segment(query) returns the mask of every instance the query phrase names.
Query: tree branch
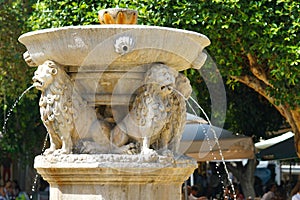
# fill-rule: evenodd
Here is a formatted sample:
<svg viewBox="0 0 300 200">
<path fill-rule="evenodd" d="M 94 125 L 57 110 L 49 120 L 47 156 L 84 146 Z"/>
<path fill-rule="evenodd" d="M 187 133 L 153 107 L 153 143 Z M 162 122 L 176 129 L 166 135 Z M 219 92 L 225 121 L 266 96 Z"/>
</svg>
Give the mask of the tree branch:
<svg viewBox="0 0 300 200">
<path fill-rule="evenodd" d="M 275 99 L 267 94 L 266 90 L 266 86 L 262 84 L 260 80 L 257 78 L 252 76 L 246 75 L 242 76 L 232 76 L 230 77 L 237 81 L 242 83 L 253 89 L 268 100 L 270 103 L 274 104 L 275 100 Z"/>
<path fill-rule="evenodd" d="M 256 77 L 251 76 L 247 75 L 243 75 L 245 76 L 231 76 L 231 78 L 240 82 L 255 90 L 258 93 L 266 99 L 279 111 L 281 115 L 287 119 L 285 108 L 284 109 L 283 105 L 275 105 L 275 99 L 269 95 L 267 93 L 266 89 L 266 85 L 262 83 L 262 81 Z"/>
<path fill-rule="evenodd" d="M 240 82 L 255 90 L 257 92 L 262 96 L 268 100 L 280 113 L 288 122 L 290 125 L 292 129 L 295 134 L 295 138 L 296 148 L 299 158 L 300 156 L 300 108 L 298 105 L 296 108 L 292 108 L 287 104 L 285 104 L 275 105 L 275 99 L 269 95 L 268 95 L 266 90 L 266 86 L 263 81 L 260 80 L 256 77 L 255 77 L 247 75 L 243 76 L 231 76 L 231 78 Z"/>
<path fill-rule="evenodd" d="M 258 65 L 256 59 L 249 53 L 247 53 L 247 59 L 248 57 L 250 67 L 250 71 L 252 72 L 254 76 L 260 80 L 265 84 L 273 88 L 273 86 L 268 80 L 267 76 L 265 72 L 261 67 L 261 66 Z"/>
</svg>

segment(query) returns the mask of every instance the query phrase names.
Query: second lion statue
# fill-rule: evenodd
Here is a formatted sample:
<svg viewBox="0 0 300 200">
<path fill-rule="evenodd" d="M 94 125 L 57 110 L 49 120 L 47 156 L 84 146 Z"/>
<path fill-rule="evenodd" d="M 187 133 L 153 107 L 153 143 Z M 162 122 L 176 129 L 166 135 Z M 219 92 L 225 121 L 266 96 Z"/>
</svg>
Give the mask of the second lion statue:
<svg viewBox="0 0 300 200">
<path fill-rule="evenodd" d="M 189 80 L 184 76 L 173 69 L 161 63 L 152 63 L 149 67 L 145 74 L 144 80 L 134 101 L 131 109 L 124 119 L 115 126 L 112 131 L 112 140 L 114 144 L 121 147 L 131 141 L 136 144 L 139 148 L 138 152 L 142 154 L 147 154 L 158 153 L 162 155 L 172 155 L 177 152 L 185 124 L 186 118 L 186 105 L 185 100 L 188 99 L 192 91 Z"/>
</svg>

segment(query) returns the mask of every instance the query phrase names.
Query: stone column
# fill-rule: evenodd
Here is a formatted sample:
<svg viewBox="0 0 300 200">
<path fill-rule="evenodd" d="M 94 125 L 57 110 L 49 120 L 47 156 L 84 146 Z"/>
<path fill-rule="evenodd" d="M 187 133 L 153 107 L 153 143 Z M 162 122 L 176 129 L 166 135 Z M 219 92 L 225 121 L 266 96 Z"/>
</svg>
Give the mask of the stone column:
<svg viewBox="0 0 300 200">
<path fill-rule="evenodd" d="M 106 154 L 95 155 L 85 154 L 75 155 L 77 154 L 71 154 L 67 155 L 58 155 L 36 156 L 34 166 L 42 177 L 50 183 L 50 200 L 80 200 L 84 199 L 93 200 L 159 200 L 181 200 L 181 187 L 183 183 L 193 172 L 197 165 L 195 161 L 184 156 L 179 157 L 174 160 L 170 160 L 170 157 L 145 155 L 128 155 Z"/>
</svg>

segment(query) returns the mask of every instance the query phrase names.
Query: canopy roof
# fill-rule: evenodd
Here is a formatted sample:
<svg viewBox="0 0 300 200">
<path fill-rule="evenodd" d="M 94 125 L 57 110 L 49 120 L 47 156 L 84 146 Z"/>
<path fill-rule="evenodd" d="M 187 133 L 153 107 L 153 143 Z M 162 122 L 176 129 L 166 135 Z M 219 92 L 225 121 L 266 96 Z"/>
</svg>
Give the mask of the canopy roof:
<svg viewBox="0 0 300 200">
<path fill-rule="evenodd" d="M 195 122 L 188 121 L 185 127 L 182 137 L 179 149 L 179 152 L 194 158 L 198 161 L 206 161 L 221 160 L 224 158 L 225 160 L 244 159 L 254 159 L 254 147 L 253 142 L 251 137 L 241 135 L 237 135 L 227 130 L 220 128 L 207 124 L 203 124 Z"/>
<path fill-rule="evenodd" d="M 258 150 L 265 149 L 278 143 L 285 140 L 290 138 L 294 136 L 294 133 L 290 132 L 286 132 L 288 133 L 285 133 L 279 136 L 275 137 L 274 137 L 270 139 L 255 143 L 255 146 Z"/>
<path fill-rule="evenodd" d="M 255 146 L 257 146 L 261 148 L 266 146 L 268 147 L 263 149 L 258 153 L 256 154 L 257 158 L 261 160 L 280 160 L 293 159 L 298 157 L 296 151 L 294 141 L 294 135 L 292 132 L 288 132 L 280 136 L 268 140 L 262 141 L 265 143 L 259 142 L 261 144 L 256 143 Z"/>
</svg>

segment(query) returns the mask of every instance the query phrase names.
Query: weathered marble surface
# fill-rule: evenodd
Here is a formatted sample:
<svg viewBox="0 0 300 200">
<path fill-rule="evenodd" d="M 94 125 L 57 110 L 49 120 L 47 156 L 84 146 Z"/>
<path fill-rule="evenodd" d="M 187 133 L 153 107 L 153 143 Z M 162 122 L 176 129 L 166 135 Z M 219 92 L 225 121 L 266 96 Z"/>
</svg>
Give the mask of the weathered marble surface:
<svg viewBox="0 0 300 200">
<path fill-rule="evenodd" d="M 26 33 L 19 37 L 19 41 L 26 46 L 32 61 L 31 65 L 35 66 L 43 64 L 47 60 L 52 60 L 62 65 L 69 66 L 74 66 L 78 68 L 98 70 L 118 70 L 127 71 L 136 66 L 156 62 L 163 63 L 179 71 L 190 68 L 200 68 L 204 63 L 207 55 L 201 51 L 211 43 L 206 36 L 199 33 L 180 29 L 153 26 L 137 25 L 109 24 L 107 25 L 97 25 L 75 26 L 47 29 Z M 125 38 L 132 39 L 132 43 L 127 45 L 127 53 L 125 54 L 121 51 L 117 51 L 118 47 L 124 47 L 123 43 L 120 43 L 120 38 Z"/>
<path fill-rule="evenodd" d="M 106 122 L 102 120 L 98 120 L 94 109 L 88 106 L 86 101 L 82 99 L 82 98 L 74 87 L 74 84 L 61 66 L 52 61 L 46 61 L 44 64 L 40 65 L 36 71 L 35 71 L 33 79 L 34 83 L 33 85 L 42 92 L 39 103 L 41 118 L 49 134 L 50 140 L 50 147 L 43 154 L 67 154 L 72 153 L 75 144 L 80 140 L 85 139 L 93 141 L 102 147 L 102 153 L 107 153 L 110 148 L 109 139 L 110 129 L 110 125 Z"/>
<path fill-rule="evenodd" d="M 133 102 L 132 107 L 128 114 L 113 128 L 111 136 L 114 145 L 121 146 L 127 143 L 131 140 L 136 141 L 141 146 L 140 153 L 145 154 L 151 153 L 152 150 L 161 151 L 161 154 L 175 153 L 177 150 L 185 124 L 186 116 L 186 101 L 190 96 L 192 91 L 189 80 L 184 76 L 180 74 L 176 71 L 163 64 L 155 63 L 150 65 L 148 70 L 146 71 L 143 84 Z"/>
<path fill-rule="evenodd" d="M 34 166 L 37 170 L 50 184 L 50 200 L 55 200 L 59 199 L 68 200 L 79 200 L 83 199 L 96 200 L 114 200 L 118 199 L 127 200 L 145 200 L 164 199 L 181 200 L 181 185 L 189 176 L 193 172 L 197 165 L 195 161 L 186 157 L 178 157 L 175 162 L 169 162 L 167 157 L 163 156 L 158 156 L 156 161 L 145 155 L 118 155 L 114 154 L 96 155 L 83 154 L 79 155 L 58 155 L 36 156 Z"/>
<path fill-rule="evenodd" d="M 64 70 L 64 67 L 52 61 L 47 61 L 39 66 L 33 76 L 34 86 L 41 91 L 41 97 L 39 102 L 41 118 L 50 136 L 50 147 L 46 150 L 44 154 L 49 154 L 92 153 L 103 153 L 134 154 L 138 153 L 147 154 L 154 154 L 159 153 L 162 155 L 172 154 L 177 152 L 185 123 L 186 115 L 186 105 L 185 101 L 189 98 L 192 90 L 188 79 L 173 69 L 161 63 L 155 63 L 147 65 L 146 73 L 144 75 L 144 80 L 140 86 L 120 86 L 123 87 L 137 87 L 137 96 L 133 99 L 133 103 L 128 105 L 129 112 L 122 119 L 111 112 L 111 116 L 110 121 L 104 119 L 104 117 L 93 108 L 88 105 L 88 102 L 81 97 L 79 90 L 69 76 Z"/>
</svg>

